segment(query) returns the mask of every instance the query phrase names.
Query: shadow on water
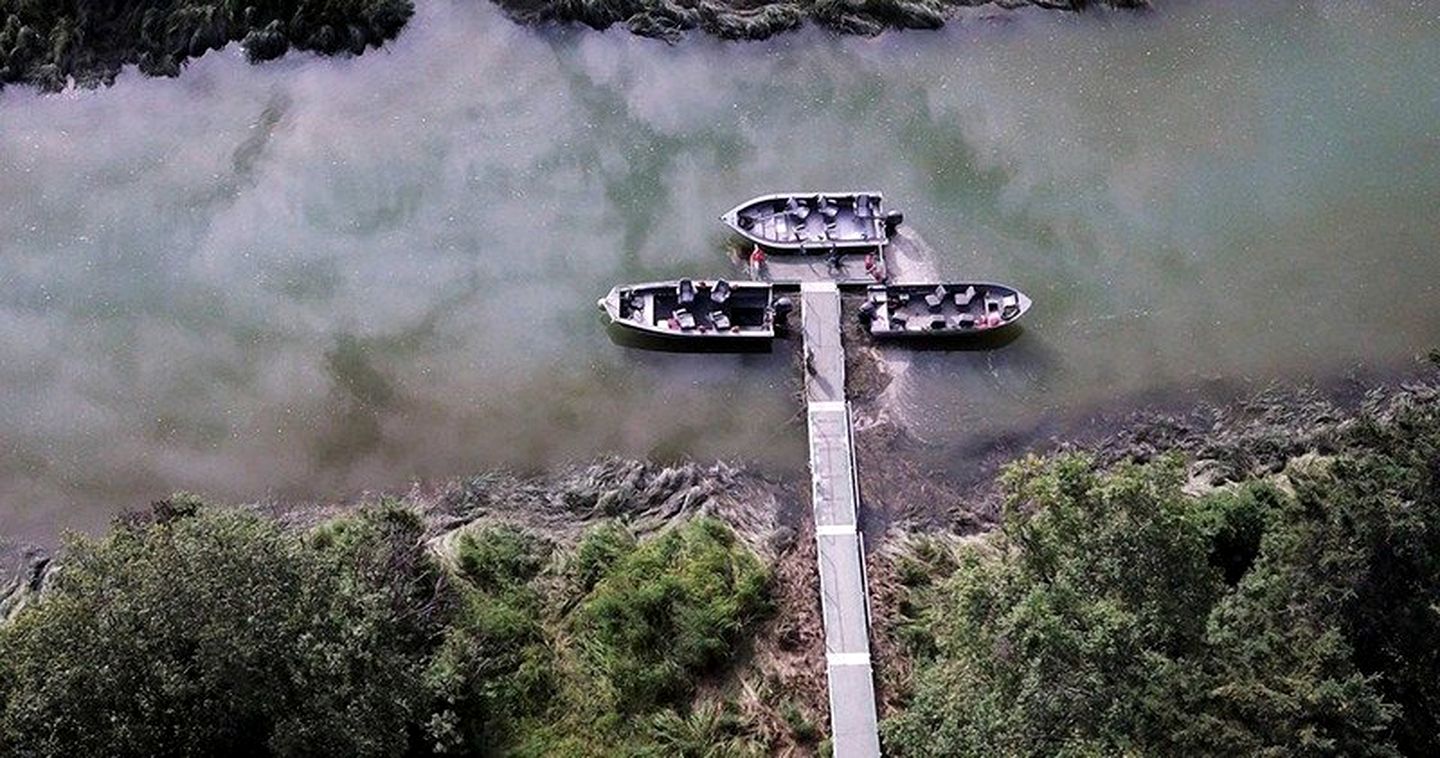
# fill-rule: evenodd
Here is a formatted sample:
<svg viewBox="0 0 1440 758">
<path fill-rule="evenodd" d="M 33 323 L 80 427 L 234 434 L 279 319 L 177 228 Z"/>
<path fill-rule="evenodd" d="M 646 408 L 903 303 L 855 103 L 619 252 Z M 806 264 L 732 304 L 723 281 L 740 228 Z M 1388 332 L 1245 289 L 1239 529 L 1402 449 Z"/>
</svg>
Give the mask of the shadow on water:
<svg viewBox="0 0 1440 758">
<path fill-rule="evenodd" d="M 313 443 L 313 454 L 318 465 L 328 468 L 347 467 L 359 459 L 378 450 L 384 442 L 382 418 L 402 401 L 393 381 L 377 367 L 372 346 L 365 340 L 349 334 L 341 334 L 333 347 L 325 353 L 325 372 L 332 384 L 331 408 L 326 429 Z"/>
<path fill-rule="evenodd" d="M 1024 327 L 1018 324 L 1011 324 L 988 332 L 977 334 L 961 334 L 909 337 L 877 343 L 891 345 L 909 350 L 924 352 L 983 352 L 999 350 L 1008 346 L 1020 339 L 1024 333 Z"/>
<path fill-rule="evenodd" d="M 891 358 L 902 352 L 909 355 L 905 375 L 907 416 L 921 436 L 928 438 L 970 437 L 977 428 L 999 418 L 1009 419 L 1041 413 L 1050 402 L 1055 380 L 1064 374 L 1065 360 L 1043 333 L 1027 333 L 1017 326 L 1011 331 L 986 335 L 984 339 L 937 341 L 906 341 L 888 346 L 884 354 Z"/>
<path fill-rule="evenodd" d="M 700 336 L 688 338 L 669 338 L 640 333 L 627 328 L 608 325 L 606 330 L 612 342 L 625 348 L 655 352 L 719 354 L 739 354 L 772 353 L 774 339 L 784 339 L 785 335 L 779 334 L 773 339 L 760 339 L 739 341 Z"/>
</svg>

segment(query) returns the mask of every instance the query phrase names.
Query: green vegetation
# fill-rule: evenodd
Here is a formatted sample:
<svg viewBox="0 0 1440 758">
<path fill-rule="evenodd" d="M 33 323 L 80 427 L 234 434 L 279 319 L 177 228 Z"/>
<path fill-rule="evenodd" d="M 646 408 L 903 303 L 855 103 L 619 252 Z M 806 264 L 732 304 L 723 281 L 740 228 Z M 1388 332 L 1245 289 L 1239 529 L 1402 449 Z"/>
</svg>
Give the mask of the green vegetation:
<svg viewBox="0 0 1440 758">
<path fill-rule="evenodd" d="M 440 666 L 460 692 L 497 694 L 479 709 L 461 713 L 460 722 L 492 725 L 483 733 L 468 734 L 456 747 L 529 755 L 716 754 L 746 752 L 751 728 L 729 703 L 695 700 L 695 687 L 733 661 L 768 610 L 768 572 L 720 521 L 702 517 L 640 543 L 617 523 L 592 528 L 569 555 L 549 561 L 549 546 L 511 530 L 489 530 L 457 546 L 461 567 L 486 565 L 479 575 L 494 577 L 471 585 L 488 600 L 473 604 L 458 624 Z M 500 651 L 507 664 L 477 677 L 478 650 L 492 663 Z M 474 568 L 461 568 L 467 578 L 478 576 Z M 695 752 L 702 743 L 717 752 Z M 493 571 L 494 566 L 512 567 L 510 573 Z"/>
<path fill-rule="evenodd" d="M 359 53 L 393 38 L 413 14 L 412 0 L 110 0 L 106 2 L 78 2 L 74 0 L 0 0 L 0 84 L 27 83 L 51 91 L 62 88 L 71 76 L 84 86 L 111 82 L 124 64 L 138 64 L 142 73 L 175 76 L 185 61 L 239 40 L 252 63 L 279 57 L 292 47 L 324 54 Z"/>
<path fill-rule="evenodd" d="M 1295 458 L 1280 477 L 1236 483 L 1199 498 L 1182 494 L 1183 466 L 1176 458 L 1103 470 L 1081 455 L 1013 464 L 1003 480 L 1009 497 L 1002 529 L 952 552 L 927 545 L 900 570 L 910 588 L 900 638 L 918 661 L 907 708 L 884 725 L 886 747 L 897 755 L 1047 754 L 1062 755 L 1425 755 L 1440 751 L 1440 562 L 1440 419 L 1433 404 L 1400 404 L 1383 414 L 1368 414 L 1342 429 L 1334 455 Z"/>
<path fill-rule="evenodd" d="M 615 523 L 597 527 L 572 551 L 510 526 L 475 528 L 457 535 L 448 569 L 426 548 L 422 520 L 402 504 L 384 502 L 302 532 L 246 511 L 207 507 L 190 497 L 157 506 L 153 517 L 124 524 L 102 539 L 70 541 L 52 587 L 0 630 L 0 746 L 25 755 L 128 754 L 424 755 L 435 754 L 736 754 L 756 750 L 749 725 L 733 704 L 694 696 L 699 681 L 722 675 L 767 609 L 767 571 L 722 523 L 701 517 L 640 542 Z"/>
<path fill-rule="evenodd" d="M 672 531 L 623 555 L 584 600 L 573 623 L 588 665 L 610 686 L 615 712 L 647 711 L 658 705 L 673 704 L 690 693 L 698 673 L 711 670 L 729 657 L 740 643 L 745 629 L 767 611 L 765 591 L 769 576 L 751 555 L 736 552 L 733 535 L 718 521 L 700 520 L 685 529 Z"/>
<path fill-rule="evenodd" d="M 772 603 L 770 570 L 721 522 L 700 516 L 639 540 L 621 521 L 601 522 L 571 545 L 508 524 L 474 523 L 435 541 L 416 512 L 388 500 L 305 529 L 179 495 L 99 539 L 72 539 L 46 589 L 0 626 L 0 753 L 27 755 L 127 754 L 725 756 L 830 748 L 804 701 L 745 655 Z M 893 567 L 902 586 L 893 633 L 908 660 L 897 711 L 882 724 L 886 752 L 895 755 L 1429 755 L 1440 748 L 1440 427 L 1440 395 L 1424 388 L 1381 401 L 1314 438 L 1322 448 L 1217 487 L 1186 480 L 1185 460 L 1174 454 L 1108 468 L 1076 453 L 1013 463 L 1001 479 L 1007 495 L 1002 528 L 958 545 L 936 537 L 913 543 Z"/>
<path fill-rule="evenodd" d="M 101 541 L 71 541 L 53 588 L 0 632 L 0 742 L 21 755 L 127 755 L 240 753 L 390 755 L 406 751 L 412 726 L 427 704 L 422 679 L 428 642 L 439 631 L 434 572 L 418 546 L 419 523 L 410 512 L 387 507 L 368 510 L 308 541 L 248 512 L 195 510 L 192 504 L 169 519 L 120 527 Z"/>
</svg>

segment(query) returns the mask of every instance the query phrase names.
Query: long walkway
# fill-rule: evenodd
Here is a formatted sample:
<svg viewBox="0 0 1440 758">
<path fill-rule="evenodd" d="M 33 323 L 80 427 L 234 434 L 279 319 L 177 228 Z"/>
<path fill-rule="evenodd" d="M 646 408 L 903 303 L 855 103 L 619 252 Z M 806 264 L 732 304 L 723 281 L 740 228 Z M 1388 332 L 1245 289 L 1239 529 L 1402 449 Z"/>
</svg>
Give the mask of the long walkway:
<svg viewBox="0 0 1440 758">
<path fill-rule="evenodd" d="M 879 755 L 878 723 L 869 645 L 869 610 L 863 555 L 863 539 L 858 528 L 859 502 L 850 411 L 844 395 L 844 356 L 841 340 L 840 294 L 834 282 L 805 282 L 801 287 L 805 378 L 812 490 L 825 638 L 833 746 L 836 758 L 867 758 Z"/>
</svg>

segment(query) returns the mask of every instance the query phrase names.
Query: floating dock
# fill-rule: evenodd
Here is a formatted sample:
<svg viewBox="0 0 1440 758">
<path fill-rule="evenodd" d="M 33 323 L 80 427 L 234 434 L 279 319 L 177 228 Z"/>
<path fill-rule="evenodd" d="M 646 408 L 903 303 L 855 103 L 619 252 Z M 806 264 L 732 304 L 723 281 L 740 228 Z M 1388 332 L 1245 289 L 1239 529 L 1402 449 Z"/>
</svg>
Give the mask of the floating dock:
<svg viewBox="0 0 1440 758">
<path fill-rule="evenodd" d="M 863 536 L 859 529 L 859 499 L 850 408 L 846 400 L 840 295 L 836 282 L 813 281 L 800 284 L 809 453 L 825 641 L 826 664 L 833 747 L 836 758 L 867 758 L 880 755 L 877 712 L 869 645 L 869 607 L 864 558 Z"/>
<path fill-rule="evenodd" d="M 831 259 L 821 255 L 777 254 L 770 256 L 758 278 L 771 283 L 776 292 L 800 293 L 806 414 L 826 662 L 833 754 L 838 758 L 873 758 L 880 755 L 878 716 L 870 649 L 870 608 L 865 568 L 863 535 L 859 527 L 860 504 L 851 409 L 845 394 L 845 356 L 842 340 L 841 291 L 863 293 L 877 280 L 866 267 L 867 256 L 874 256 L 890 279 L 926 280 L 929 267 L 917 238 L 900 234 L 874 249 L 848 251 Z"/>
</svg>

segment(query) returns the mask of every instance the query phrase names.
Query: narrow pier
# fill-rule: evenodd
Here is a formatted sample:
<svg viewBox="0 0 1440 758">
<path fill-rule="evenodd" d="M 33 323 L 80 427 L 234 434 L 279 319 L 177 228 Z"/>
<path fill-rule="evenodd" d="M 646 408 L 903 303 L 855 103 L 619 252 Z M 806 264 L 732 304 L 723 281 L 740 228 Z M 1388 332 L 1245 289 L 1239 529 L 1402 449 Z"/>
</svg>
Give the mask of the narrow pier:
<svg viewBox="0 0 1440 758">
<path fill-rule="evenodd" d="M 840 293 L 834 281 L 804 282 L 801 286 L 805 383 L 813 507 L 815 521 L 833 746 L 836 758 L 867 758 L 879 755 L 878 721 L 869 646 L 869 606 L 864 565 L 863 538 L 858 527 L 859 501 L 850 407 L 845 398 L 844 354 L 841 342 Z"/>
</svg>

